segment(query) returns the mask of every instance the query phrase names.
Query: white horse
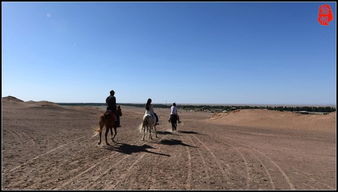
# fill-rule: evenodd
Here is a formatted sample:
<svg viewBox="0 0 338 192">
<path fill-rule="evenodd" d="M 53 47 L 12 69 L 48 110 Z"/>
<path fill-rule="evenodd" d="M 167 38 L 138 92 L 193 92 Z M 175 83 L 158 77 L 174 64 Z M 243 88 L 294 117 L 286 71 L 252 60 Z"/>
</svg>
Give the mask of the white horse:
<svg viewBox="0 0 338 192">
<path fill-rule="evenodd" d="M 151 133 L 152 131 L 152 129 L 155 133 L 156 138 L 157 138 L 156 123 L 156 117 L 153 115 L 152 115 L 150 111 L 146 110 L 146 111 L 143 117 L 143 121 L 141 125 L 139 127 L 140 132 L 144 131 L 143 132 L 143 136 L 142 140 L 144 140 L 146 132 L 147 132 L 148 130 L 150 139 L 152 139 Z"/>
</svg>

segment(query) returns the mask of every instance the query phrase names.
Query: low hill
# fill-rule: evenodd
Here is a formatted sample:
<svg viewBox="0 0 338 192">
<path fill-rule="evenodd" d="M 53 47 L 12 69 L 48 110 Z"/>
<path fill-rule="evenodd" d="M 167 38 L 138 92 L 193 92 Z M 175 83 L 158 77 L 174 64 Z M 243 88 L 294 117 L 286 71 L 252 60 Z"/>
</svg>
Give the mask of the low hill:
<svg viewBox="0 0 338 192">
<path fill-rule="evenodd" d="M 284 111 L 285 112 L 268 110 L 256 109 L 245 109 L 243 110 L 237 110 L 229 112 L 221 113 L 214 113 L 208 121 L 215 123 L 227 125 L 238 126 L 254 127 L 275 128 L 280 128 L 303 129 L 309 129 L 328 130 L 335 129 L 336 119 L 336 112 L 332 112 L 328 114 L 324 115 L 304 114 L 297 113 Z"/>
<path fill-rule="evenodd" d="M 13 96 L 9 96 L 5 97 L 2 97 L 2 101 L 7 102 L 5 101 L 10 102 L 24 102 L 24 101 L 17 98 Z"/>
</svg>

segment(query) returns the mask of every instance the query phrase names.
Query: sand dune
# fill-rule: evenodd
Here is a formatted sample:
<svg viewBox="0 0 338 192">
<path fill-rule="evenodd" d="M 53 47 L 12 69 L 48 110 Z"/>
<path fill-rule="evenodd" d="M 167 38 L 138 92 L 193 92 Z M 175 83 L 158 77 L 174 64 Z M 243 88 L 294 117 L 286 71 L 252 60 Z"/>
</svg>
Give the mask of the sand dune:
<svg viewBox="0 0 338 192">
<path fill-rule="evenodd" d="M 24 102 L 24 101 L 12 96 L 7 96 L 9 97 L 3 97 L 2 99 L 2 103 L 5 105 L 10 105 L 13 107 L 20 107 L 18 106 L 24 107 L 36 109 L 40 109 L 55 110 L 68 110 L 65 108 L 55 103 L 47 101 L 28 101 Z"/>
<path fill-rule="evenodd" d="M 55 103 L 46 101 L 29 101 L 24 103 L 27 105 L 25 106 L 38 109 L 58 110 L 67 110 L 70 108 L 66 108 Z"/>
<path fill-rule="evenodd" d="M 226 113 L 216 113 L 211 116 L 209 122 L 222 124 L 227 125 L 231 125 L 251 127 L 281 128 L 300 129 L 318 130 L 327 131 L 331 131 L 335 129 L 336 119 L 336 112 L 333 112 L 326 115 L 319 115 L 301 114 L 293 112 L 285 112 L 269 110 L 255 109 L 246 109 L 242 110 L 238 110 Z"/>
<path fill-rule="evenodd" d="M 36 102 L 32 101 L 26 102 L 11 97 L 2 99 L 3 109 L 3 138 L 2 142 L 3 168 L 2 189 L 9 190 L 100 190 L 104 189 L 115 190 L 127 189 L 142 190 L 157 189 L 161 190 L 184 189 L 238 190 L 249 189 L 257 190 L 320 189 L 336 189 L 336 156 L 335 117 L 335 113 L 327 115 L 304 115 L 285 112 L 258 110 L 243 110 L 226 113 L 213 114 L 205 112 L 180 112 L 182 123 L 178 125 L 178 132 L 172 132 L 168 121 L 169 109 L 155 109 L 160 119 L 160 124 L 157 128 L 158 139 L 142 141 L 138 127 L 142 120 L 144 108 L 122 106 L 121 126 L 118 130 L 117 143 L 112 143 L 109 138 L 110 147 L 103 143 L 97 146 L 98 136 L 93 130 L 98 127 L 99 114 L 105 111 L 105 107 L 81 106 L 60 106 L 54 103 L 44 101 Z"/>
<path fill-rule="evenodd" d="M 15 103 L 20 102 L 24 102 L 24 101 L 12 96 L 8 96 L 6 97 L 2 97 L 2 102 L 14 102 Z"/>
</svg>

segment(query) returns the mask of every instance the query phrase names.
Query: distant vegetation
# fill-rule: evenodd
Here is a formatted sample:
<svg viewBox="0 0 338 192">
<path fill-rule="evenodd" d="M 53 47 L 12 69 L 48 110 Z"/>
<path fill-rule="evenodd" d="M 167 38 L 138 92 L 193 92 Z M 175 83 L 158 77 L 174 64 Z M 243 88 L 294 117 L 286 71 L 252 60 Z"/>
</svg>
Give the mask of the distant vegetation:
<svg viewBox="0 0 338 192">
<path fill-rule="evenodd" d="M 281 111 L 302 112 L 316 112 L 327 113 L 336 111 L 336 107 L 328 106 L 251 106 L 247 105 L 243 106 L 229 105 L 177 105 L 179 109 L 188 110 L 198 111 L 215 112 L 226 112 L 241 109 L 264 109 Z M 91 106 L 106 106 L 106 104 L 104 103 L 57 103 L 61 105 L 84 106 L 82 105 Z M 144 104 L 122 103 L 118 103 L 118 105 L 125 106 L 143 107 L 146 105 Z M 154 108 L 170 108 L 171 105 L 167 104 L 153 104 Z"/>
<path fill-rule="evenodd" d="M 304 112 L 327 112 L 325 113 L 337 111 L 335 107 L 327 106 L 219 106 L 199 105 L 184 105 L 180 108 L 187 110 L 201 111 L 216 112 L 226 112 L 234 110 L 243 109 L 260 109 L 275 110 L 279 111 Z"/>
<path fill-rule="evenodd" d="M 77 106 L 106 106 L 106 104 L 104 103 L 56 103 L 60 105 Z M 141 104 L 125 103 L 117 103 L 117 105 L 126 106 L 143 107 L 145 107 L 145 104 Z M 156 108 L 170 108 L 171 105 L 159 104 L 154 104 L 152 105 Z"/>
<path fill-rule="evenodd" d="M 106 106 L 106 104 L 104 103 L 56 103 L 60 105 L 71 106 Z"/>
</svg>

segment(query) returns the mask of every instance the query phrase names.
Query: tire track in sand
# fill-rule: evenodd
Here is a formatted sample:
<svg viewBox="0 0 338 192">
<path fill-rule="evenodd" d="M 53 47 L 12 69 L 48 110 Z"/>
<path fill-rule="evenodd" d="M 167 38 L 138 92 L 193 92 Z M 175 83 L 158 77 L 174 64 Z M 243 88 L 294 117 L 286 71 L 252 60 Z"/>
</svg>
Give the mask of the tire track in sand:
<svg viewBox="0 0 338 192">
<path fill-rule="evenodd" d="M 106 164 L 111 160 L 108 159 L 111 159 L 120 154 L 118 151 L 114 151 L 113 154 L 107 155 L 109 156 L 104 156 L 99 159 L 95 159 L 93 164 L 89 164 L 89 168 L 88 166 L 83 170 L 79 170 L 82 172 L 78 172 L 75 176 L 71 176 L 71 180 L 67 181 L 67 182 L 62 184 L 61 187 L 57 188 L 58 190 L 61 188 L 65 188 L 67 185 L 67 188 L 71 188 L 75 189 L 80 188 L 87 188 L 94 183 L 101 177 L 105 174 L 110 170 L 114 168 L 117 164 L 112 165 L 114 166 L 109 166 L 107 170 L 104 174 L 101 174 L 101 172 L 105 167 L 99 165 Z M 123 160 L 129 156 L 125 156 L 125 157 L 119 160 L 118 162 L 122 161 Z M 91 171 L 95 168 L 97 168 L 98 166 L 98 169 L 91 173 L 89 172 Z M 102 147 L 108 147 L 103 144 L 103 146 L 99 145 L 95 146 Z M 83 187 L 82 183 L 86 183 L 88 184 Z M 98 133 L 94 133 L 93 137 L 98 135 Z M 95 176 L 98 172 L 99 174 L 100 175 L 96 176 Z M 89 180 L 94 179 L 94 181 L 89 182 L 91 181 Z M 86 175 L 84 177 L 80 177 L 84 175 Z M 131 136 L 130 134 L 127 138 Z M 103 155 L 106 153 L 104 151 Z M 81 180 L 85 180 L 86 181 L 81 181 Z M 109 147 L 111 147 L 112 146 L 107 146 Z M 98 155 L 93 155 L 96 156 Z M 76 182 L 73 181 L 78 181 Z"/>
<path fill-rule="evenodd" d="M 249 168 L 248 161 L 243 154 L 238 148 L 231 144 L 227 142 L 222 141 L 225 143 L 237 152 L 240 156 L 244 163 L 246 172 L 246 189 L 249 189 L 250 188 L 250 184 L 249 184 L 252 179 L 249 173 Z"/>
<path fill-rule="evenodd" d="M 254 151 L 255 151 L 260 154 L 264 157 L 278 169 L 281 174 L 282 174 L 290 188 L 294 190 L 295 188 L 291 181 L 290 180 L 290 179 L 280 166 L 274 161 L 269 157 L 262 152 L 252 147 L 247 144 L 240 143 L 239 145 L 246 146 L 245 148 L 250 149 Z M 234 143 L 238 143 L 238 142 L 233 140 L 232 138 L 226 136 L 222 136 L 225 137 L 234 142 Z"/>
<path fill-rule="evenodd" d="M 222 135 L 223 138 L 221 139 L 224 143 L 224 144 L 229 145 L 229 143 L 223 141 L 225 140 L 224 138 L 228 138 L 227 139 L 232 141 L 232 143 L 236 143 L 239 146 L 244 146 L 245 149 L 251 150 L 250 153 L 252 154 L 256 154 L 252 151 L 255 151 L 261 155 L 266 159 L 274 166 L 275 166 L 282 175 L 284 178 L 290 189 L 296 189 L 290 180 L 290 179 L 287 175 L 278 164 L 269 157 L 262 152 L 254 148 L 247 144 L 242 143 L 244 142 L 239 143 L 232 138 L 227 136 Z M 266 167 L 260 159 L 262 166 Z M 214 137 L 219 138 L 219 137 L 214 135 Z M 272 176 L 270 181 L 273 182 L 272 178 Z M 267 172 L 269 171 L 267 170 L 266 170 Z M 269 175 L 271 176 L 270 173 Z"/>
<path fill-rule="evenodd" d="M 84 185 L 83 189 L 89 189 L 89 187 L 92 188 L 96 187 L 99 183 L 96 182 L 101 178 L 102 178 L 113 169 L 122 162 L 122 161 L 131 157 L 130 155 L 124 155 L 124 156 L 111 166 L 110 165 L 108 169 L 107 169 L 101 174 L 93 178 L 95 179 L 89 183 L 85 186 Z M 118 153 L 119 155 L 119 152 L 115 152 L 115 153 L 107 158 L 104 159 L 106 160 L 111 158 L 109 157 L 115 157 Z M 142 143 L 137 142 L 139 143 L 136 143 L 136 145 L 140 144 L 144 144 L 146 142 L 140 142 Z M 99 162 L 102 163 L 104 163 L 104 161 Z M 86 171 L 87 172 L 90 170 Z M 134 162 L 135 164 L 135 161 Z"/>
<path fill-rule="evenodd" d="M 271 176 L 268 170 L 265 165 L 262 161 L 255 153 L 251 153 L 260 163 L 262 166 L 265 172 L 268 176 L 270 183 L 270 184 L 273 189 L 277 189 L 275 187 L 275 185 Z"/>
<path fill-rule="evenodd" d="M 84 171 L 74 177 L 77 177 L 73 179 L 73 181 L 75 180 L 79 181 L 75 184 L 77 185 L 81 183 L 82 183 L 87 182 L 88 184 L 84 186 L 76 186 L 79 188 L 84 189 L 93 188 L 103 183 L 96 182 L 100 179 L 101 179 L 111 172 L 111 170 L 115 168 L 123 162 L 123 160 L 129 159 L 134 157 L 134 155 L 130 154 L 126 155 L 122 155 L 122 157 L 115 163 L 111 166 L 105 162 L 107 160 L 114 157 L 121 152 L 116 151 L 113 155 L 107 156 L 109 157 L 98 159 L 99 163 L 97 163 L 93 165 Z M 131 172 L 131 168 L 138 163 L 138 161 L 142 159 L 145 154 L 142 154 L 141 158 L 134 161 L 132 165 L 127 171 L 126 176 Z M 104 163 L 108 165 L 108 167 L 104 167 L 100 166 L 98 170 L 95 170 L 95 172 L 89 173 L 92 170 L 99 165 L 104 164 Z M 132 145 L 143 145 L 147 142 L 143 141 L 137 140 L 139 142 L 137 142 Z M 80 177 L 85 174 L 88 174 L 84 177 Z M 135 136 L 137 139 L 138 135 L 138 134 Z M 84 180 L 84 182 L 81 182 L 81 180 Z M 66 183 L 70 185 L 70 182 Z M 102 174 L 101 170 L 102 171 L 104 172 Z M 117 158 L 121 157 L 121 156 L 117 157 Z M 113 159 L 112 159 L 112 160 L 116 161 Z M 136 140 L 135 138 L 133 139 Z"/>
<path fill-rule="evenodd" d="M 247 158 L 245 156 L 240 149 L 243 147 L 237 147 L 232 144 L 228 142 L 225 142 L 224 139 L 220 139 L 220 142 L 232 148 L 237 153 L 244 163 L 246 172 L 246 188 L 249 189 L 250 187 L 250 181 L 254 181 L 253 176 L 252 177 L 249 171 L 249 162 Z M 265 174 L 266 174 L 273 189 L 275 189 L 275 186 L 273 181 L 271 175 L 266 167 L 263 162 L 259 159 L 255 153 L 252 153 L 250 149 L 250 154 L 253 154 L 256 160 L 260 163 L 264 170 Z M 227 169 L 230 170 L 231 168 L 228 163 L 225 165 L 229 168 Z M 216 138 L 218 138 L 217 135 Z"/>
<path fill-rule="evenodd" d="M 115 189 L 120 183 L 124 181 L 134 173 L 135 173 L 138 171 L 132 172 L 132 168 L 140 162 L 140 161 L 148 154 L 144 152 L 143 156 L 135 160 L 126 172 L 126 174 L 125 175 L 121 175 L 117 182 L 117 183 L 114 184 L 110 186 L 113 189 Z M 149 142 L 156 144 L 159 144 L 153 141 L 155 140 L 150 140 L 152 141 L 142 141 L 141 145 L 142 144 L 143 145 Z M 168 137 L 166 134 L 163 138 L 159 138 L 160 140 L 164 139 Z M 159 151 L 160 151 L 163 145 L 159 145 L 158 150 Z M 156 182 L 155 181 L 154 177 L 152 177 L 152 183 Z M 149 176 L 147 180 L 143 182 L 144 184 L 150 179 Z M 129 184 L 128 189 L 129 191 L 131 188 L 130 183 L 127 184 Z"/>
<path fill-rule="evenodd" d="M 29 164 L 26 167 L 22 166 L 23 169 L 10 173 L 8 183 L 9 187 L 16 187 L 20 186 L 20 188 L 40 189 L 45 187 L 50 188 L 52 183 L 58 182 L 62 181 L 62 177 L 65 176 L 62 171 L 63 169 L 62 167 L 71 165 L 74 160 L 67 158 L 62 158 L 61 162 L 59 156 L 63 153 L 56 153 L 51 156 L 46 156 L 47 159 L 43 159 L 42 164 L 39 162 L 35 162 L 34 160 L 43 158 L 43 156 L 36 156 L 40 158 L 33 158 L 31 162 L 26 162 Z M 74 170 L 70 170 L 64 173 L 67 175 L 71 174 Z M 19 180 L 14 179 L 19 176 L 20 174 L 23 179 Z M 49 154 L 59 147 L 55 147 L 57 148 L 51 149 Z M 73 147 L 69 147 L 67 151 L 72 151 Z M 83 167 L 79 166 L 75 170 L 81 169 Z M 36 177 L 32 177 L 33 174 Z M 82 138 L 81 136 L 78 140 Z M 57 156 L 52 156 L 56 154 Z M 54 180 L 57 179 L 57 181 Z M 43 154 L 44 155 L 47 153 Z"/>
<path fill-rule="evenodd" d="M 214 159 L 221 172 L 224 179 L 227 184 L 228 184 L 228 182 L 230 179 L 230 173 L 227 169 L 228 174 L 227 172 L 226 174 L 218 159 L 212 151 L 197 137 L 193 135 L 191 136 L 194 137 L 197 141 L 203 145 L 205 149 L 209 152 Z"/>
<path fill-rule="evenodd" d="M 271 175 L 266 167 L 266 166 L 262 161 L 257 155 L 256 153 L 252 152 L 252 151 L 256 149 L 254 149 L 248 145 L 241 143 L 240 142 L 239 146 L 247 146 L 245 147 L 240 147 L 238 148 L 243 148 L 248 149 L 250 154 L 254 154 L 257 160 L 259 160 L 260 164 L 265 168 L 265 173 L 266 171 L 268 178 L 269 176 L 270 183 L 275 189 L 276 187 L 274 183 Z M 292 183 L 291 183 L 289 178 L 281 168 L 274 162 L 271 161 L 274 161 L 265 155 L 265 154 L 259 151 L 259 153 L 262 153 L 261 155 L 266 159 L 274 166 L 275 166 L 285 179 L 285 180 L 291 189 L 295 189 Z M 238 143 L 231 138 L 226 136 L 222 136 L 232 141 L 235 143 Z M 226 142 L 223 140 L 222 140 L 224 144 L 233 146 L 233 148 L 237 148 L 239 147 L 235 147 L 227 142 Z"/>
<path fill-rule="evenodd" d="M 17 169 L 28 164 L 29 163 L 30 163 L 35 160 L 46 155 L 55 151 L 64 147 L 81 139 L 86 137 L 88 136 L 82 136 L 84 137 L 80 137 L 76 139 L 75 140 L 65 144 L 63 144 L 48 151 L 39 155 L 38 155 L 35 157 L 31 159 L 26 161 L 26 162 L 19 165 L 15 167 L 8 171 L 11 172 L 12 172 Z M 93 135 L 92 137 L 94 137 Z"/>
<path fill-rule="evenodd" d="M 192 176 L 192 164 L 191 155 L 189 147 L 185 145 L 186 151 L 187 151 L 188 159 L 188 170 L 187 174 L 186 187 L 187 189 L 191 190 Z M 181 127 L 184 127 L 184 123 L 183 124 L 182 122 Z M 182 138 L 181 135 L 178 134 L 179 138 Z M 176 126 L 178 126 L 177 124 Z"/>
<path fill-rule="evenodd" d="M 275 165 L 280 172 L 284 177 L 288 184 L 291 190 L 292 189 L 294 190 L 295 188 L 290 179 L 287 175 L 278 164 L 269 157 L 262 152 L 256 149 L 249 147 L 250 148 L 255 151 L 259 153 L 266 158 L 274 165 Z"/>
<path fill-rule="evenodd" d="M 139 155 L 139 156 L 131 165 L 127 170 L 126 173 L 124 173 L 121 175 L 116 183 L 111 185 L 106 186 L 103 188 L 107 190 L 111 189 L 115 189 L 118 184 L 123 181 L 125 177 L 127 177 L 130 173 L 131 175 L 131 171 L 134 166 L 147 154 L 145 153 L 141 154 L 143 155 Z"/>
<path fill-rule="evenodd" d="M 240 150 L 236 147 L 232 146 L 234 145 L 228 144 L 230 146 L 237 151 L 238 155 L 239 153 L 241 157 L 244 162 L 246 171 L 246 179 L 247 177 L 246 182 L 246 188 L 248 189 L 250 188 L 249 183 L 249 182 L 251 179 L 250 175 L 249 174 L 249 168 L 247 159 L 245 158 L 242 152 L 240 152 Z"/>
<path fill-rule="evenodd" d="M 100 175 L 95 177 L 94 178 L 93 182 L 88 184 L 82 188 L 85 189 L 89 189 L 89 187 L 94 187 L 98 184 L 95 184 L 95 182 L 104 176 L 114 168 L 118 165 L 121 163 L 119 162 L 121 162 L 129 157 L 129 155 L 128 157 L 127 155 L 123 157 L 111 166 L 112 167 L 108 169 Z M 93 184 L 94 182 L 94 186 Z"/>
<path fill-rule="evenodd" d="M 98 160 L 95 160 L 99 162 L 97 163 L 95 163 L 91 166 L 85 170 L 75 176 L 71 177 L 73 178 L 64 183 L 58 188 L 56 188 L 56 190 L 60 190 L 62 189 L 69 184 L 73 182 L 73 181 L 78 179 L 79 177 L 93 169 L 103 162 L 110 158 L 115 156 L 117 153 L 116 151 L 115 153 L 107 157 L 104 157 Z M 86 188 L 85 186 L 84 188 Z"/>
<path fill-rule="evenodd" d="M 157 168 L 159 164 L 159 162 L 158 162 L 160 157 L 157 157 L 156 160 L 154 168 L 153 168 L 151 173 L 155 173 L 153 172 L 158 173 L 158 168 Z M 151 187 L 150 185 L 149 189 L 152 190 L 154 189 L 154 185 L 156 182 L 156 177 L 152 174 L 151 179 Z M 159 145 L 161 146 L 157 149 L 160 151 L 162 147 L 162 145 Z M 167 138 L 167 136 L 163 136 L 165 137 L 161 138 L 161 140 Z"/>
<path fill-rule="evenodd" d="M 20 145 L 20 146 L 24 146 L 24 143 L 22 142 L 22 138 L 16 131 L 12 130 L 6 130 L 12 134 L 14 139 L 17 138 L 18 138 Z M 14 141 L 16 141 L 15 139 Z"/>
<path fill-rule="evenodd" d="M 204 170 L 207 176 L 207 180 L 210 181 L 210 177 L 207 165 L 205 160 L 200 150 L 200 149 L 197 148 L 198 153 L 202 161 L 204 168 Z M 188 136 L 188 137 L 193 144 L 194 145 L 196 146 L 196 144 L 190 136 Z"/>
<path fill-rule="evenodd" d="M 36 144 L 33 138 L 34 137 L 32 137 L 26 133 L 25 132 L 24 130 L 17 131 L 15 130 L 9 130 L 7 131 L 14 133 L 12 134 L 16 135 L 17 138 L 22 138 L 20 139 L 19 140 L 20 144 L 24 146 L 26 145 L 22 142 L 25 141 L 25 143 L 27 139 L 25 138 L 28 138 L 33 144 L 34 145 Z"/>
<path fill-rule="evenodd" d="M 28 134 L 24 132 L 22 132 L 22 134 L 29 138 L 32 143 L 33 146 L 36 145 L 35 139 L 31 136 Z"/>
<path fill-rule="evenodd" d="M 316 189 L 314 187 L 305 183 L 302 184 L 310 188 L 311 189 Z"/>
<path fill-rule="evenodd" d="M 192 164 L 190 150 L 188 147 L 189 146 L 185 146 L 187 152 L 188 158 L 188 170 L 187 175 L 186 188 L 190 190 L 191 190 L 192 174 Z M 180 134 L 179 137 L 181 138 Z"/>
<path fill-rule="evenodd" d="M 330 189 L 334 189 L 335 188 L 327 184 L 317 180 L 315 178 L 311 177 L 311 174 L 305 173 L 306 172 L 300 170 L 297 168 L 292 168 L 296 170 L 296 171 L 295 173 L 299 175 L 301 175 L 314 182 L 322 185 L 323 186 L 324 186 Z"/>
</svg>

